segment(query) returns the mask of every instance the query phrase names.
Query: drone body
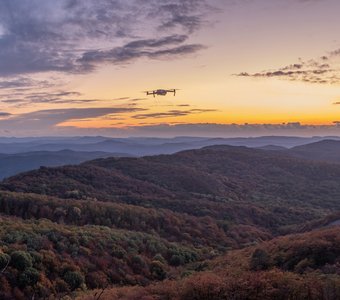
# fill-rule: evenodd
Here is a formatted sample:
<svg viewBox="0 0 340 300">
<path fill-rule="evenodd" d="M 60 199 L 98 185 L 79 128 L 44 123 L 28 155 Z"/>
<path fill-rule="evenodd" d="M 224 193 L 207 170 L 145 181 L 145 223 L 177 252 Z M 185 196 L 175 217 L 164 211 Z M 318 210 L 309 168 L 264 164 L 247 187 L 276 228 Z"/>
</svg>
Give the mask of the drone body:
<svg viewBox="0 0 340 300">
<path fill-rule="evenodd" d="M 168 90 L 164 89 L 157 89 L 159 90 L 147 91 L 146 90 L 146 94 L 149 95 L 153 95 L 154 97 L 157 96 L 165 96 L 169 93 L 173 93 L 175 97 L 176 93 L 176 89 L 172 89 Z"/>
</svg>

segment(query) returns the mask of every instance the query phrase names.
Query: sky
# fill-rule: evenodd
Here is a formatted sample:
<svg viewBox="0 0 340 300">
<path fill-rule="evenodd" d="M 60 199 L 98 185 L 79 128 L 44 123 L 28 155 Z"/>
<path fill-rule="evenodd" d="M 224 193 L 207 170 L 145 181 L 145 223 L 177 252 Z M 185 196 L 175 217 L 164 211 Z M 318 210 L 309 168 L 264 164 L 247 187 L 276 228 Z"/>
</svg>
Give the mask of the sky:
<svg viewBox="0 0 340 300">
<path fill-rule="evenodd" d="M 117 136 L 237 136 L 292 135 L 308 136 L 321 135 L 340 135 L 340 40 L 338 36 L 340 4 L 338 0 L 100 0 L 0 0 L 0 136 L 94 135 Z M 145 95 L 144 91 L 179 88 L 176 94 L 154 97 Z"/>
</svg>

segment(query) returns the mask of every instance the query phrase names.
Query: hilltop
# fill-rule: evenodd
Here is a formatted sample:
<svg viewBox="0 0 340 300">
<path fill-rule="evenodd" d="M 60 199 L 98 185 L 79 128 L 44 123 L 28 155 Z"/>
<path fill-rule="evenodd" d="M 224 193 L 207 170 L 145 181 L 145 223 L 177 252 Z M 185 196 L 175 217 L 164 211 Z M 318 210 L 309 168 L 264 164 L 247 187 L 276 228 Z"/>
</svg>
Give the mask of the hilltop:
<svg viewBox="0 0 340 300">
<path fill-rule="evenodd" d="M 309 159 L 322 161 L 326 161 L 336 163 L 340 163 L 340 141 L 336 140 L 325 140 L 305 145 L 298 146 L 291 149 L 288 151 L 294 156 L 305 159 Z"/>
</svg>

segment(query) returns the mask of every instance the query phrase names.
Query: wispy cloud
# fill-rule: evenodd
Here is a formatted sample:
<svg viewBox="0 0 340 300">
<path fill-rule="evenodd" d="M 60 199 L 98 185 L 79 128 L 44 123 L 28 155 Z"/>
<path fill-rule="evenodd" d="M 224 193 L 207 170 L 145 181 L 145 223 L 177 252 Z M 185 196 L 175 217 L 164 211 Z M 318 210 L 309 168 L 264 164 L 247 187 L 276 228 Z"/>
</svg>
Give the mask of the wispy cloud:
<svg viewBox="0 0 340 300">
<path fill-rule="evenodd" d="M 84 103 L 97 102 L 101 100 L 97 99 L 84 99 L 81 93 L 72 91 L 59 91 L 53 92 L 43 91 L 39 92 L 35 91 L 36 90 L 23 91 L 15 91 L 11 93 L 10 92 L 0 93 L 0 99 L 3 103 L 20 105 L 19 104 L 25 105 L 23 104 L 28 105 L 40 103 L 63 104 L 80 104 Z"/>
<path fill-rule="evenodd" d="M 140 108 L 132 107 L 101 107 L 99 108 L 81 108 L 59 109 L 42 110 L 16 115 L 10 115 L 3 112 L 4 116 L 10 116 L 10 118 L 4 119 L 0 119 L 0 128 L 8 130 L 22 130 L 20 131 L 30 130 L 47 131 L 52 129 L 62 123 L 69 121 L 88 119 L 102 117 L 108 115 L 130 113 L 136 112 L 141 110 Z"/>
<path fill-rule="evenodd" d="M 0 118 L 8 117 L 12 115 L 11 114 L 7 112 L 0 112 Z"/>
<path fill-rule="evenodd" d="M 159 118 L 178 117 L 187 116 L 193 114 L 197 114 L 209 112 L 215 112 L 218 110 L 212 109 L 191 109 L 189 110 L 172 110 L 165 112 L 148 113 L 144 114 L 139 114 L 132 116 L 132 118 L 139 119 L 145 119 L 154 118 L 158 119 Z"/>
<path fill-rule="evenodd" d="M 318 58 L 305 61 L 301 59 L 297 62 L 293 64 L 276 69 L 272 70 L 267 70 L 255 73 L 243 72 L 234 75 L 240 77 L 265 78 L 276 78 L 285 80 L 303 82 L 317 84 L 340 84 L 340 49 L 330 52 L 325 55 Z"/>
<path fill-rule="evenodd" d="M 21 86 L 21 83 L 16 84 L 16 80 L 13 80 L 3 84 L 7 86 L 2 91 L 0 87 L 0 101 L 13 107 L 28 107 L 34 104 L 44 104 L 58 105 L 63 104 L 76 105 L 80 105 L 89 103 L 104 102 L 112 104 L 130 106 L 136 105 L 142 101 L 147 100 L 147 98 L 138 98 L 124 97 L 108 99 L 96 98 L 86 98 L 83 94 L 76 91 L 57 89 L 52 85 L 45 83 L 46 86 L 40 85 L 40 88 L 35 86 L 27 86 L 27 88 L 17 88 L 17 86 Z"/>
<path fill-rule="evenodd" d="M 0 81 L 0 90 L 12 89 L 16 89 L 16 90 L 25 88 L 26 89 L 34 87 L 35 88 L 48 88 L 53 86 L 54 85 L 45 80 L 41 81 L 31 79 L 31 78 L 26 77 L 22 77 L 18 77 L 13 79 L 4 80 Z"/>
<path fill-rule="evenodd" d="M 194 53 L 204 48 L 204 45 L 194 44 L 190 44 L 178 46 L 174 46 L 183 43 L 188 39 L 188 36 L 182 35 L 173 35 L 171 36 L 163 37 L 159 39 L 150 39 L 136 40 L 121 47 L 116 47 L 109 50 L 97 50 L 85 52 L 79 60 L 78 58 L 78 62 L 83 65 L 83 69 L 94 69 L 95 65 L 101 63 L 127 63 L 138 58 L 145 57 L 152 59 L 158 59 L 163 57 L 176 56 L 181 56 Z"/>
</svg>

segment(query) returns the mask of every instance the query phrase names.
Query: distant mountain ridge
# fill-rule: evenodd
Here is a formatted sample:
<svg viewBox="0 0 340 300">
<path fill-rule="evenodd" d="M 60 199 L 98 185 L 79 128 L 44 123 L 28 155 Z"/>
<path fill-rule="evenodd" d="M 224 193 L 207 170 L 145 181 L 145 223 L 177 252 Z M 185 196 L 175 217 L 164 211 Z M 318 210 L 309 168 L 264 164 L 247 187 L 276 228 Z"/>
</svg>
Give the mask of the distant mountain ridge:
<svg viewBox="0 0 340 300">
<path fill-rule="evenodd" d="M 209 146 L 220 145 L 243 146 L 260 149 L 266 151 L 286 153 L 284 154 L 305 159 L 327 161 L 335 163 L 340 163 L 340 140 L 335 140 L 323 139 L 319 137 L 311 138 L 283 137 L 234 138 L 230 139 L 216 138 L 180 137 L 170 139 L 162 138 L 126 138 L 84 137 L 72 137 L 68 138 L 0 138 L 0 179 L 44 166 L 58 166 L 70 164 L 77 164 L 89 160 L 102 157 L 117 156 L 121 157 L 154 155 L 165 154 L 172 154 L 181 151 L 193 149 L 198 149 Z M 305 143 L 317 140 L 315 142 L 306 145 Z M 300 146 L 290 147 L 296 144 Z"/>
<path fill-rule="evenodd" d="M 46 168 L 18 175 L 5 180 L 1 185 L 3 189 L 18 192 L 44 194 L 68 199 L 73 191 L 77 191 L 77 196 L 81 199 L 96 199 L 107 202 L 127 203 L 140 206 L 164 208 L 197 216 L 204 215 L 206 210 L 210 210 L 209 215 L 215 218 L 224 218 L 227 211 L 234 211 L 234 218 L 240 221 L 242 212 L 254 210 L 253 215 L 246 224 L 256 224 L 278 230 L 280 226 L 297 224 L 305 220 L 320 217 L 331 209 L 340 209 L 340 204 L 337 200 L 340 195 L 340 165 L 308 161 L 292 157 L 280 151 L 267 151 L 248 148 L 247 147 L 221 146 L 211 146 L 198 150 L 190 150 L 171 155 L 165 155 L 136 158 L 108 158 L 86 162 L 78 166 L 68 166 L 56 168 Z M 265 214 L 267 219 L 265 226 L 260 214 Z M 323 193 L 326 189 L 328 194 Z"/>
<path fill-rule="evenodd" d="M 305 145 L 298 146 L 291 149 L 287 152 L 297 157 L 308 159 L 340 163 L 340 141 L 336 140 L 323 140 L 321 141 Z"/>
<path fill-rule="evenodd" d="M 118 138 L 96 137 L 66 137 L 26 138 L 0 138 L 0 153 L 11 154 L 26 152 L 41 151 L 58 151 L 62 150 L 83 151 L 90 151 L 88 152 L 98 151 L 114 153 L 125 153 L 130 155 L 139 156 L 165 154 L 172 154 L 180 151 L 221 144 L 235 146 L 243 146 L 257 148 L 264 147 L 270 145 L 281 147 L 290 148 L 327 139 L 327 137 L 315 137 L 311 138 L 293 137 L 282 137 L 268 136 L 266 137 L 240 138 L 216 138 L 194 137 L 156 138 Z M 328 137 L 335 140 L 340 140 L 340 137 Z"/>
<path fill-rule="evenodd" d="M 114 156 L 129 156 L 126 154 L 112 153 L 98 152 L 83 152 L 79 151 L 77 152 L 69 150 L 63 150 L 54 152 L 48 151 L 40 151 L 23 153 L 13 154 L 0 154 L 0 179 L 12 176 L 19 173 L 39 168 L 41 166 L 50 167 L 66 165 L 73 164 L 78 164 L 88 160 L 105 157 Z"/>
</svg>

